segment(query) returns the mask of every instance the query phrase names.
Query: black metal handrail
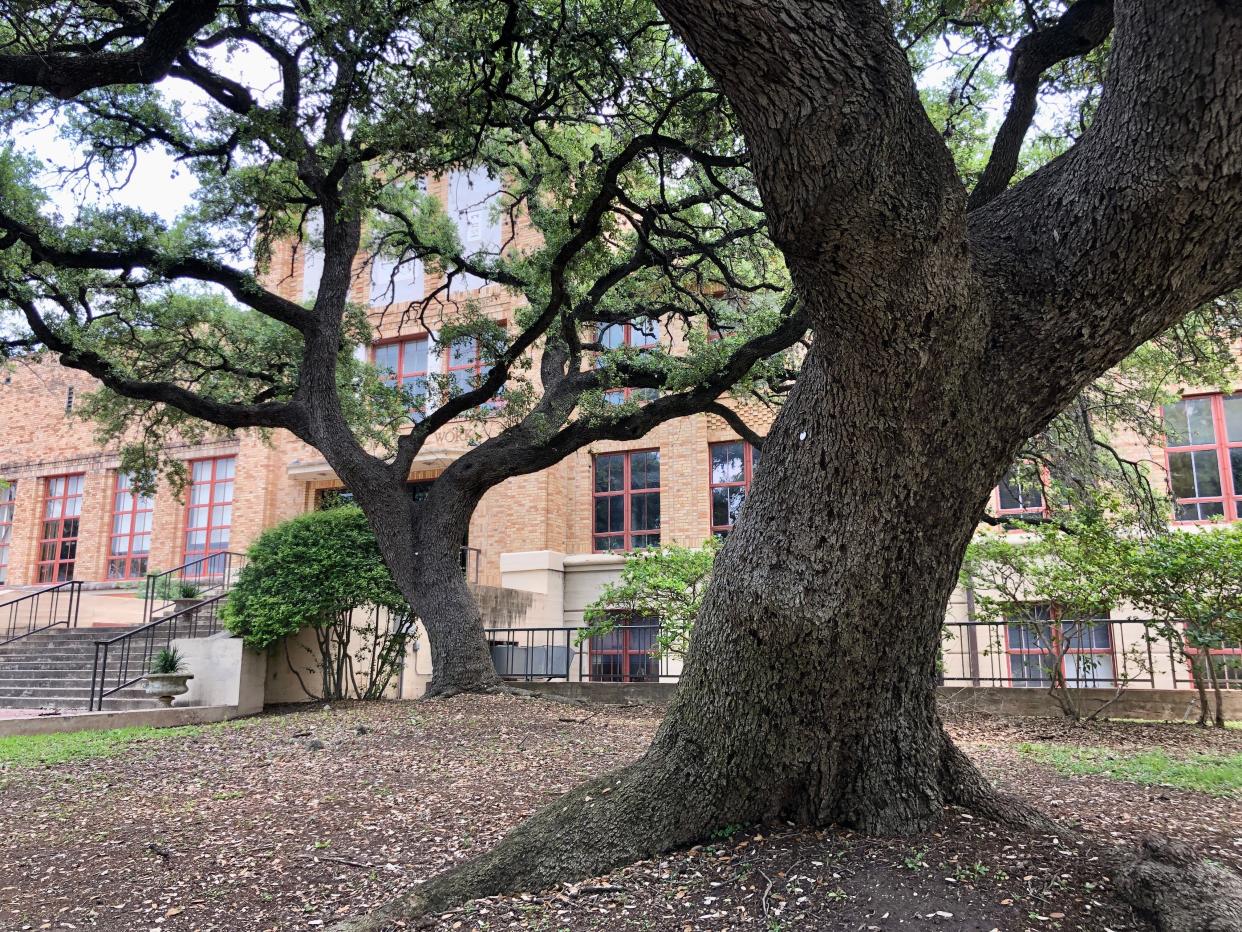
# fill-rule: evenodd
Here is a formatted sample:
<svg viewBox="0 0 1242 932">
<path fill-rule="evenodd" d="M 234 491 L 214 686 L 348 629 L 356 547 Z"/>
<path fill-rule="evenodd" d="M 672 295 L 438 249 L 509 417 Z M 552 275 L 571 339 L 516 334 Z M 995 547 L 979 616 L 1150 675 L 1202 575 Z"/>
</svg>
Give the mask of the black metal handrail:
<svg viewBox="0 0 1242 932">
<path fill-rule="evenodd" d="M 169 647 L 176 638 L 206 637 L 221 630 L 220 608 L 228 593 L 221 593 L 210 598 L 174 611 L 131 631 L 106 640 L 96 640 L 89 710 L 101 710 L 104 699 L 136 683 L 148 673 L 157 651 Z"/>
<path fill-rule="evenodd" d="M 7 615 L 0 646 L 61 625 L 71 629 L 77 626 L 81 600 L 82 582 L 73 580 L 30 592 L 0 604 L 0 617 Z"/>
<path fill-rule="evenodd" d="M 193 602 L 202 602 L 224 594 L 233 586 L 247 559 L 245 554 L 227 551 L 217 551 L 192 560 L 170 570 L 148 575 L 145 582 L 143 624 L 148 624 L 160 616 L 186 607 Z"/>
</svg>

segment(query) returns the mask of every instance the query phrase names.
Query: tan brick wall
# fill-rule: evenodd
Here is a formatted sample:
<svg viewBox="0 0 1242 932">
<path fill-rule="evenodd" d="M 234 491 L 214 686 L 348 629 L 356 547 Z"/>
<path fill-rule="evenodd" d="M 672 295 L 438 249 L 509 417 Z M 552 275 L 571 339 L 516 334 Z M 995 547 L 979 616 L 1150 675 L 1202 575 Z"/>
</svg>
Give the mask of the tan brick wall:
<svg viewBox="0 0 1242 932">
<path fill-rule="evenodd" d="M 592 465 L 595 454 L 622 450 L 659 449 L 661 457 L 663 541 L 695 546 L 710 534 L 708 444 L 736 438 L 731 429 L 717 416 L 694 416 L 665 424 L 638 441 L 596 443 L 543 472 L 509 480 L 485 496 L 471 522 L 470 545 L 481 550 L 479 581 L 485 585 L 500 585 L 499 557 L 502 552 L 552 550 L 571 554 L 592 552 Z M 69 387 L 79 398 L 95 386 L 89 377 L 49 362 L 14 366 L 0 374 L 0 408 L 5 437 L 0 449 L 0 478 L 18 481 L 9 584 L 32 582 L 44 477 L 83 471 L 86 481 L 77 570 L 78 578 L 97 580 L 105 576 L 112 491 L 118 459 L 115 450 L 99 450 L 93 441 L 90 425 L 64 412 Z M 230 550 L 244 550 L 264 528 L 312 508 L 317 490 L 339 486 L 317 452 L 287 433 L 275 431 L 267 444 L 253 433 L 174 453 L 186 459 L 231 454 L 237 458 Z M 163 485 L 156 496 L 150 564 L 154 570 L 172 567 L 184 559 L 186 504 Z M 410 318 L 407 305 L 371 309 L 376 340 L 425 332 L 424 325 L 435 330 L 465 307 L 461 299 L 436 302 L 422 321 Z M 286 243 L 277 247 L 264 280 L 287 297 L 301 299 L 303 252 Z M 517 300 L 500 287 L 489 286 L 467 296 L 492 318 L 512 322 Z M 465 451 L 478 426 L 454 423 L 438 432 L 426 443 L 426 451 Z M 733 402 L 759 434 L 766 433 L 777 412 L 752 401 Z M 537 243 L 537 234 L 525 223 L 513 230 L 505 218 L 500 235 L 509 248 L 524 249 Z M 364 256 L 356 260 L 355 301 L 368 301 L 370 270 Z M 433 478 L 440 469 L 416 465 L 411 480 Z M 446 197 L 447 178 L 432 178 L 428 190 Z M 431 294 L 443 281 L 428 271 L 423 284 Z M 1164 457 L 1156 450 L 1152 459 L 1162 467 Z"/>
</svg>

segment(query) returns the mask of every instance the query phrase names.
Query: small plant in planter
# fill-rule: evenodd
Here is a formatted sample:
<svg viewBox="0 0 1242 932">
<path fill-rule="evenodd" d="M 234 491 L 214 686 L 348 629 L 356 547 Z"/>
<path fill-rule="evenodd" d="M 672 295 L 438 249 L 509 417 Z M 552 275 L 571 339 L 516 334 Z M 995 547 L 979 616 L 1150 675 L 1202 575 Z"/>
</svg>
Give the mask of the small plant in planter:
<svg viewBox="0 0 1242 932">
<path fill-rule="evenodd" d="M 174 648 L 163 648 L 155 655 L 150 672 L 145 676 L 143 686 L 146 693 L 157 697 L 163 706 L 171 706 L 174 696 L 185 694 L 188 690 L 187 680 L 193 678 L 193 674 L 185 672 L 183 656 Z"/>
<path fill-rule="evenodd" d="M 193 583 L 182 580 L 177 580 L 170 587 L 170 596 L 175 605 L 174 612 L 181 612 L 197 604 L 202 601 L 204 593 L 203 587 Z"/>
</svg>

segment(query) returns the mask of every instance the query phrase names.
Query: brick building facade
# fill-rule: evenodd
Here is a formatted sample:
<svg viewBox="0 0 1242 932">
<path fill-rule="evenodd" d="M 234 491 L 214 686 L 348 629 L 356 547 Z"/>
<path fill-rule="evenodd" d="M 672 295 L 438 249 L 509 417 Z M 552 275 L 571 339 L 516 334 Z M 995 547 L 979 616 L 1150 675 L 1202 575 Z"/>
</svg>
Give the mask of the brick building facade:
<svg viewBox="0 0 1242 932">
<path fill-rule="evenodd" d="M 131 580 L 215 550 L 244 550 L 264 528 L 314 507 L 322 494 L 341 485 L 319 453 L 285 432 L 276 432 L 265 441 L 253 432 L 238 432 L 226 440 L 168 451 L 187 462 L 192 482 L 181 496 L 163 484 L 151 502 L 129 494 L 117 451 L 98 448 L 90 424 L 73 414 L 74 400 L 97 387 L 90 377 L 47 361 L 10 366 L 0 385 L 5 441 L 0 458 L 0 479 L 9 483 L 0 500 L 0 583 L 15 587 L 72 578 L 94 582 Z M 500 553 L 544 550 L 575 554 L 656 541 L 698 544 L 727 521 L 728 503 L 736 507 L 753 465 L 749 450 L 719 418 L 702 414 L 667 423 L 636 442 L 594 444 L 546 471 L 505 481 L 482 500 L 468 533 L 480 583 L 500 586 Z M 425 270 L 359 256 L 352 299 L 371 307 L 374 336 L 368 357 L 400 383 L 443 371 L 464 378 L 479 370 L 473 346 L 440 348 L 429 337 L 466 305 L 505 325 L 514 319 L 514 297 L 499 287 L 467 277 L 417 321 L 404 319 L 409 302 L 435 292 L 444 279 Z M 523 249 L 536 236 L 524 223 L 515 228 L 493 209 L 496 184 L 479 173 L 457 172 L 427 181 L 428 190 L 442 200 L 469 250 Z M 322 260 L 313 247 L 289 244 L 276 251 L 266 284 L 292 300 L 311 300 Z M 430 479 L 468 448 L 478 425 L 451 425 L 430 438 L 409 475 L 412 482 Z M 745 417 L 762 434 L 773 414 L 759 406 L 746 406 Z M 713 448 L 720 488 L 711 490 Z M 594 494 L 598 462 L 605 495 Z M 643 528 L 632 527 L 632 516 L 641 512 Z"/>
<path fill-rule="evenodd" d="M 189 464 L 193 482 L 181 497 L 163 485 L 151 502 L 128 493 L 115 450 L 98 449 L 89 424 L 73 414 L 74 401 L 95 387 L 90 377 L 48 361 L 10 366 L 0 379 L 3 443 L 0 454 L 0 535 L 0 583 L 14 587 L 71 578 L 92 581 L 132 579 L 216 549 L 244 550 L 265 527 L 315 507 L 321 493 L 341 486 L 321 456 L 290 435 L 277 431 L 268 441 L 245 431 L 216 442 L 169 450 Z M 484 497 L 470 526 L 469 545 L 477 550 L 479 583 L 501 586 L 501 554 L 545 551 L 569 555 L 624 549 L 658 540 L 693 545 L 725 529 L 760 459 L 717 416 L 697 415 L 666 423 L 638 441 L 596 443 L 541 473 L 510 479 Z M 370 307 L 375 339 L 366 352 L 397 381 L 416 380 L 429 372 L 468 373 L 479 371 L 471 346 L 441 351 L 429 337 L 463 308 L 466 300 L 497 322 L 511 323 L 515 309 L 513 296 L 497 286 L 469 279 L 432 307 L 421 321 L 403 319 L 410 301 L 436 291 L 444 279 L 420 267 L 401 267 L 359 256 L 353 299 Z M 1180 521 L 1242 518 L 1242 396 L 1202 393 L 1177 406 L 1168 451 L 1149 451 L 1157 467 L 1171 467 Z M 515 229 L 493 207 L 496 183 L 477 173 L 458 172 L 428 181 L 428 190 L 442 200 L 469 250 L 522 249 L 536 233 L 521 224 Z M 289 244 L 275 253 L 267 284 L 293 300 L 311 299 L 321 261 L 313 248 Z M 431 437 L 415 462 L 410 481 L 430 479 L 468 448 L 477 425 L 451 425 Z M 765 434 L 773 413 L 757 405 L 745 405 L 741 413 L 757 432 Z M 996 506 L 1022 511 L 1040 505 L 1002 488 Z"/>
</svg>

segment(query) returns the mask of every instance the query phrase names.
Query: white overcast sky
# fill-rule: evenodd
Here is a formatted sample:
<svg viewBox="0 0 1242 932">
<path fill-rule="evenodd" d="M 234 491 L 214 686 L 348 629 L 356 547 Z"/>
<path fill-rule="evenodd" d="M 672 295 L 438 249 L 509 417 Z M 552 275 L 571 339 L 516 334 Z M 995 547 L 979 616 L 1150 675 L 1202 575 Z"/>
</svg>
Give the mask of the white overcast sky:
<svg viewBox="0 0 1242 932">
<path fill-rule="evenodd" d="M 125 180 L 122 190 L 109 191 L 104 179 L 95 174 L 94 185 L 60 186 L 58 178 L 50 172 L 45 176 L 45 190 L 67 221 L 81 204 L 121 203 L 154 214 L 169 222 L 191 204 L 197 183 L 192 174 L 159 147 L 148 147 L 139 155 L 136 169 Z M 240 52 L 227 56 L 221 51 L 212 56 L 213 67 L 253 88 L 259 87 L 261 98 L 275 94 L 276 74 L 272 60 L 247 45 Z M 16 141 L 19 150 L 35 155 L 51 166 L 75 165 L 78 157 L 73 146 L 60 137 L 55 126 L 41 125 L 22 134 Z M 202 92 L 185 82 L 170 80 L 161 85 L 163 92 L 181 101 L 187 115 L 192 116 L 206 99 Z M 922 84 L 929 85 L 945 82 L 952 72 L 944 64 L 933 64 L 922 76 Z M 999 123 L 1000 109 L 1008 95 L 1003 93 L 992 109 L 992 123 Z M 996 60 L 991 67 L 1002 67 L 1004 60 Z"/>
</svg>

